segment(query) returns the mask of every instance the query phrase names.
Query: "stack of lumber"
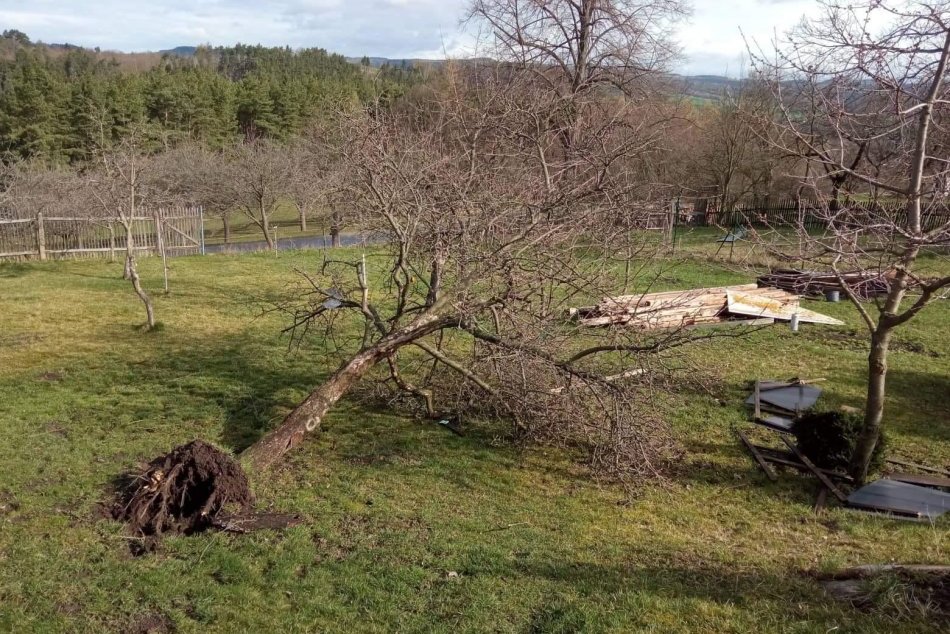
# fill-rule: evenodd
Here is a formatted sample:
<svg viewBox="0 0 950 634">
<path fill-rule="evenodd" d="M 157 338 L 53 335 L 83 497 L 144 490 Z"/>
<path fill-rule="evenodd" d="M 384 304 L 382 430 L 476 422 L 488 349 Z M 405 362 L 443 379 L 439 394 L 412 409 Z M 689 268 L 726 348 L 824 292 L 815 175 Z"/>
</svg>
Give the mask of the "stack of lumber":
<svg viewBox="0 0 950 634">
<path fill-rule="evenodd" d="M 748 315 L 733 315 L 728 310 L 728 297 L 730 292 L 775 301 L 791 309 L 798 308 L 799 300 L 797 295 L 778 289 L 758 287 L 754 284 L 735 286 L 693 289 L 689 290 L 610 297 L 603 298 L 597 305 L 571 309 L 569 314 L 584 326 L 622 325 L 648 330 L 713 324 L 738 321 L 747 322 L 751 319 Z M 760 320 L 752 319 L 758 323 L 764 323 Z"/>
<path fill-rule="evenodd" d="M 810 296 L 820 296 L 829 290 L 843 290 L 840 280 L 834 273 L 810 271 L 791 269 L 778 269 L 757 279 L 759 286 L 781 289 L 801 295 Z M 853 271 L 841 274 L 843 279 L 859 298 L 866 299 L 888 294 L 889 285 L 886 277 L 878 272 L 866 271 Z"/>
</svg>

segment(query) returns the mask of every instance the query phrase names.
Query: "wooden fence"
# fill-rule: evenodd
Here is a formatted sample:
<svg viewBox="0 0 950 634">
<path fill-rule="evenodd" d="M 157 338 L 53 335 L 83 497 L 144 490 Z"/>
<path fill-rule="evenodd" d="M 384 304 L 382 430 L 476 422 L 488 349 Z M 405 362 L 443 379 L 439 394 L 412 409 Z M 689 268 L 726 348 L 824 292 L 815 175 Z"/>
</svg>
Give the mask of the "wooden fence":
<svg viewBox="0 0 950 634">
<path fill-rule="evenodd" d="M 115 219 L 101 218 L 45 217 L 40 213 L 35 218 L 25 219 L 0 220 L 0 259 L 47 259 L 93 257 L 108 257 L 112 259 L 125 250 L 126 242 L 125 228 Z M 204 253 L 203 216 L 201 207 L 182 207 L 169 209 L 161 208 L 132 218 L 131 229 L 135 252 L 146 255 L 159 254 L 162 249 L 170 256 Z"/>
</svg>

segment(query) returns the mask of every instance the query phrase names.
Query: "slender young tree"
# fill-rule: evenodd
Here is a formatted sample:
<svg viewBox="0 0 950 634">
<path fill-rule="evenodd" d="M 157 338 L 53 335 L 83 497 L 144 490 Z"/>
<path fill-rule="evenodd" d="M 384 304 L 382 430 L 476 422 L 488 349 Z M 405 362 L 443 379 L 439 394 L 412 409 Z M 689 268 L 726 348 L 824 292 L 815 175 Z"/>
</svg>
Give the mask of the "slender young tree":
<svg viewBox="0 0 950 634">
<path fill-rule="evenodd" d="M 156 325 L 154 306 L 151 297 L 142 285 L 137 266 L 134 226 L 138 214 L 142 213 L 150 194 L 149 187 L 146 177 L 148 160 L 146 156 L 148 141 L 148 132 L 143 126 L 132 125 L 126 137 L 109 149 L 101 149 L 99 155 L 99 170 L 94 176 L 95 181 L 91 185 L 93 194 L 99 202 L 104 213 L 112 215 L 124 229 L 126 251 L 125 255 L 124 276 L 131 284 L 136 294 L 143 304 L 146 314 L 146 330 L 153 330 Z"/>
</svg>

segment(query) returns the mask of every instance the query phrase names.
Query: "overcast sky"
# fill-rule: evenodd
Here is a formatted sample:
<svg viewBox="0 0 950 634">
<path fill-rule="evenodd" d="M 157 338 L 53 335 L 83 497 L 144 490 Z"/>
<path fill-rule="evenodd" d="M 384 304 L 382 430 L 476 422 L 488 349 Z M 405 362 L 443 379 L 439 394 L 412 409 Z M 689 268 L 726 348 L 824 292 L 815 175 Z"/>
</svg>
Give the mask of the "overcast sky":
<svg viewBox="0 0 950 634">
<path fill-rule="evenodd" d="M 417 57 L 437 58 L 449 54 L 463 55 L 472 38 L 460 32 L 459 21 L 468 0 L 0 0 L 0 29 L 17 28 L 33 38 L 52 43 L 67 42 L 84 46 L 127 51 L 157 50 L 202 43 L 225 45 L 239 42 L 298 47 L 317 46 L 350 56 Z M 693 0 L 694 13 L 689 23 L 683 25 L 678 36 L 687 56 L 678 70 L 691 74 L 741 74 L 745 47 L 739 29 L 767 43 L 777 29 L 780 33 L 795 24 L 806 13 L 815 12 L 815 0 Z"/>
</svg>

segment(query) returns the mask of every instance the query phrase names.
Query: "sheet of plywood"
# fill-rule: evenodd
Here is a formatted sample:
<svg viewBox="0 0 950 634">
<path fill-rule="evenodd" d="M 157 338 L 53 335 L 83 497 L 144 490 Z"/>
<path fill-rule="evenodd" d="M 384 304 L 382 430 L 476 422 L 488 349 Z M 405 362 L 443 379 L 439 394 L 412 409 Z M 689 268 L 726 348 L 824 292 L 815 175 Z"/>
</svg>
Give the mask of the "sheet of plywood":
<svg viewBox="0 0 950 634">
<path fill-rule="evenodd" d="M 727 310 L 730 314 L 747 316 L 771 318 L 786 321 L 791 320 L 793 314 L 797 314 L 800 322 L 816 323 L 831 325 L 845 325 L 842 321 L 807 309 L 801 308 L 797 302 L 785 302 L 767 297 L 762 297 L 739 292 L 727 291 Z"/>
</svg>

